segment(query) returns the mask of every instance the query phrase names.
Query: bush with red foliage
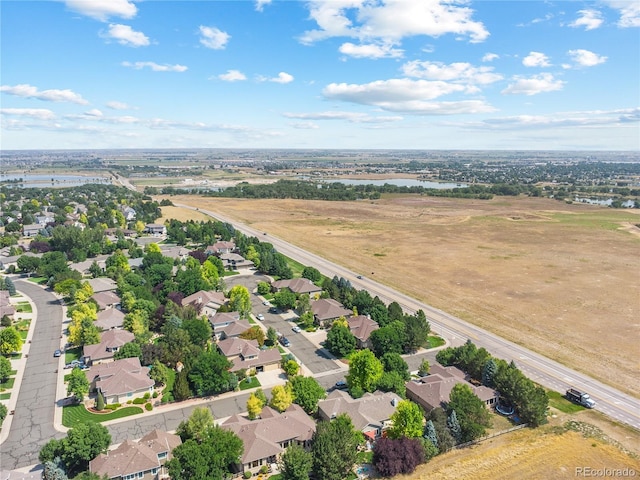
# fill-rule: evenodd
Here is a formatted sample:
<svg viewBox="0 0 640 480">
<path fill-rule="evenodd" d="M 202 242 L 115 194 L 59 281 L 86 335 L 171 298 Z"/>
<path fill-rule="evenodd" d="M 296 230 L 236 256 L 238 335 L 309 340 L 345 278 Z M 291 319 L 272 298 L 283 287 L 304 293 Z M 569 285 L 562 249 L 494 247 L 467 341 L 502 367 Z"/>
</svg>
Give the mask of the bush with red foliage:
<svg viewBox="0 0 640 480">
<path fill-rule="evenodd" d="M 417 466 L 425 462 L 424 450 L 420 439 L 402 437 L 397 439 L 383 438 L 378 439 L 375 444 L 373 450 L 373 464 L 379 473 L 385 477 L 392 477 L 399 474 L 408 474 L 413 472 Z"/>
</svg>

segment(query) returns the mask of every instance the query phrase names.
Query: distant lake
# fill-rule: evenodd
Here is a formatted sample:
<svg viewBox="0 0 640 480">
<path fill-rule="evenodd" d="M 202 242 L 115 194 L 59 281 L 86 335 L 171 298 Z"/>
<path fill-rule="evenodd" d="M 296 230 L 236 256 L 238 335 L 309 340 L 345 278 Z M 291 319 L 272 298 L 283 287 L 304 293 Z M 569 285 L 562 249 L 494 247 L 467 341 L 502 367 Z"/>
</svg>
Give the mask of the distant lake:
<svg viewBox="0 0 640 480">
<path fill-rule="evenodd" d="M 604 199 L 600 199 L 586 198 L 577 197 L 573 200 L 578 203 L 585 203 L 594 205 L 598 205 L 611 206 L 613 202 L 613 198 Z M 627 200 L 621 203 L 623 208 L 632 208 L 636 205 L 634 200 Z"/>
<path fill-rule="evenodd" d="M 331 183 L 342 183 L 348 185 L 369 185 L 382 186 L 386 184 L 397 186 L 412 187 L 422 187 L 428 189 L 441 189 L 464 188 L 468 187 L 468 184 L 452 183 L 447 183 L 424 181 L 413 179 L 393 178 L 395 179 L 368 180 L 362 179 L 333 179 L 329 180 L 325 179 L 323 181 Z"/>
<path fill-rule="evenodd" d="M 0 176 L 0 183 L 9 182 L 4 185 L 11 186 L 17 186 L 23 188 L 37 188 L 60 187 L 71 187 L 94 183 L 103 184 L 110 184 L 111 180 L 107 177 L 98 177 L 74 175 L 58 175 L 54 174 L 50 175 L 40 174 L 4 174 Z M 20 179 L 21 183 L 12 183 Z"/>
</svg>

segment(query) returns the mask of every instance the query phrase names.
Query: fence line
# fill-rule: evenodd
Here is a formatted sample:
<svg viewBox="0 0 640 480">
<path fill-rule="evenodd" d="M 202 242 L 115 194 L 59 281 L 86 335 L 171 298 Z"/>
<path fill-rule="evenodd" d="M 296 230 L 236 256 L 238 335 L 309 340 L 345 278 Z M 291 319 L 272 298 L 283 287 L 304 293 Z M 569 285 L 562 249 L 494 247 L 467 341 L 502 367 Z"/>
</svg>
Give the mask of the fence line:
<svg viewBox="0 0 640 480">
<path fill-rule="evenodd" d="M 521 424 L 516 426 L 515 426 L 508 429 L 493 433 L 493 434 L 461 444 L 455 446 L 454 448 L 458 449 L 482 442 L 498 436 L 518 430 L 524 428 L 528 426 L 528 424 Z"/>
</svg>

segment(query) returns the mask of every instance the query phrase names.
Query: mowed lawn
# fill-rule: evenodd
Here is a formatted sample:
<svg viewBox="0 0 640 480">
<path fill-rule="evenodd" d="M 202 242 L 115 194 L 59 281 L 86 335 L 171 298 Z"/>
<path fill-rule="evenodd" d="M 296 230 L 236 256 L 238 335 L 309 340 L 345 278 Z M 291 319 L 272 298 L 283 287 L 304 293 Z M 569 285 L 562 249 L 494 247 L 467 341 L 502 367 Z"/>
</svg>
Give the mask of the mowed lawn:
<svg viewBox="0 0 640 480">
<path fill-rule="evenodd" d="M 366 275 L 375 271 L 375 279 L 414 297 L 597 378 L 631 394 L 640 393 L 640 378 L 637 374 L 637 341 L 640 325 L 637 318 L 638 292 L 640 288 L 640 230 L 635 225 L 640 223 L 640 212 L 580 204 L 568 204 L 545 198 L 497 197 L 489 201 L 424 197 L 416 195 L 394 195 L 376 201 L 336 202 L 289 200 L 257 200 L 175 196 L 172 201 L 222 213 Z M 188 219 L 197 212 L 188 212 Z"/>
</svg>

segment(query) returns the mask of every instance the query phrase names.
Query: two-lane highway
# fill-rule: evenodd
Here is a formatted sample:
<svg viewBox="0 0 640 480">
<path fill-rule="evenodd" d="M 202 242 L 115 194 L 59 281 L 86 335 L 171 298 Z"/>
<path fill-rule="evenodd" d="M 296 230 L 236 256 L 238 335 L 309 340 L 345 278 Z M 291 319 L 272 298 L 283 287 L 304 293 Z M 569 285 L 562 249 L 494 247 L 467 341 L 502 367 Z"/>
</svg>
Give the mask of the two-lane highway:
<svg viewBox="0 0 640 480">
<path fill-rule="evenodd" d="M 561 364 L 440 310 L 418 301 L 374 280 L 370 277 L 358 278 L 354 272 L 271 235 L 265 237 L 263 232 L 242 224 L 220 213 L 196 208 L 188 205 L 176 204 L 178 206 L 198 211 L 230 224 L 246 235 L 258 237 L 262 241 L 268 241 L 281 253 L 307 266 L 316 268 L 323 274 L 331 278 L 337 276 L 346 278 L 356 287 L 368 290 L 373 296 L 377 295 L 387 303 L 397 301 L 407 313 L 414 313 L 421 308 L 426 314 L 434 331 L 444 337 L 453 345 L 459 345 L 470 339 L 479 347 L 484 347 L 494 356 L 515 362 L 529 378 L 548 388 L 564 393 L 567 388 L 572 387 L 587 391 L 597 403 L 596 409 L 619 421 L 640 429 L 640 400 Z"/>
</svg>

